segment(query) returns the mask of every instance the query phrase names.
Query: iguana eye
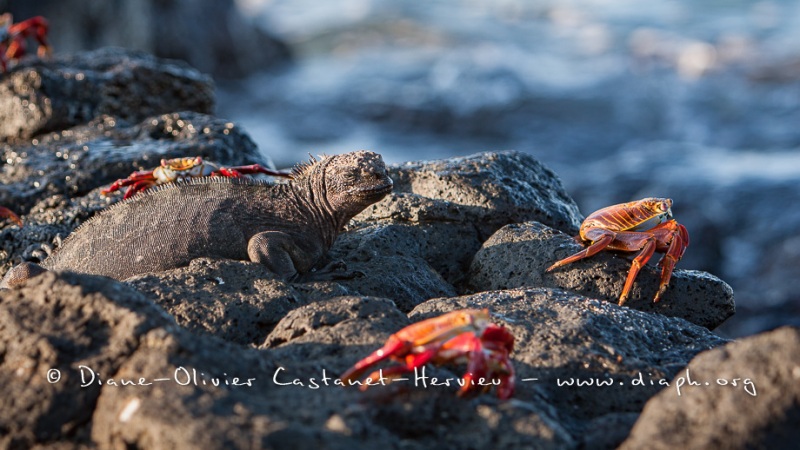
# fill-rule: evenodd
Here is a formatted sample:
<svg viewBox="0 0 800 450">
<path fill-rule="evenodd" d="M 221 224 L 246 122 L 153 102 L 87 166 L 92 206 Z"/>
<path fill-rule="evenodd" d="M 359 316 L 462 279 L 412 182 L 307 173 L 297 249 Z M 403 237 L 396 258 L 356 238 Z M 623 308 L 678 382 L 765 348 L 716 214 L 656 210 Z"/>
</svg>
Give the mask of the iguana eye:
<svg viewBox="0 0 800 450">
<path fill-rule="evenodd" d="M 357 180 L 358 176 L 357 172 L 355 170 L 351 170 L 344 173 L 343 176 L 344 180 L 348 182 L 354 182 Z"/>
</svg>

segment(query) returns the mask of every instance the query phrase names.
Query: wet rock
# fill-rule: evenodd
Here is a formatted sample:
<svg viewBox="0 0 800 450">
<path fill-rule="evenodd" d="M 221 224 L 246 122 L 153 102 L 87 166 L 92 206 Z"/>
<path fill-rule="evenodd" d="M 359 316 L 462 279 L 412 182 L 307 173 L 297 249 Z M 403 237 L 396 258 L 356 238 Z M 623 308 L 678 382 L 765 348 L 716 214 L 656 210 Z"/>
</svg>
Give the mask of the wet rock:
<svg viewBox="0 0 800 450">
<path fill-rule="evenodd" d="M 566 289 L 588 297 L 601 299 L 617 304 L 631 264 L 629 259 L 602 252 L 592 257 L 555 269 L 549 273 L 544 272 L 553 263 L 585 248 L 572 237 L 536 222 L 507 225 L 485 242 L 475 256 L 470 269 L 469 287 L 475 291 L 482 291 L 523 287 L 550 287 Z M 675 270 L 667 290 L 658 304 L 652 301 L 658 289 L 661 271 L 651 264 L 644 267 L 638 275 L 626 306 L 640 311 L 653 312 L 673 317 L 679 317 L 710 329 L 716 328 L 735 312 L 735 308 L 732 289 L 726 283 L 710 274 L 692 270 Z"/>
<path fill-rule="evenodd" d="M 150 116 L 179 111 L 212 112 L 214 105 L 213 83 L 211 79 L 182 62 L 159 60 L 147 54 L 112 48 L 104 48 L 97 51 L 58 55 L 47 59 L 29 59 L 10 70 L 0 82 L 0 139 L 10 141 L 29 138 L 47 132 L 65 129 L 84 124 L 105 114 L 130 122 L 138 122 Z"/>
<path fill-rule="evenodd" d="M 650 314 L 584 297 L 561 290 L 540 288 L 489 292 L 453 298 L 429 300 L 410 313 L 411 320 L 419 320 L 462 308 L 489 308 L 498 324 L 505 326 L 515 337 L 515 349 L 512 356 L 518 382 L 514 398 L 523 402 L 544 402 L 556 411 L 556 419 L 578 439 L 587 432 L 595 436 L 602 423 L 633 424 L 628 413 L 637 414 L 651 396 L 656 394 L 699 352 L 721 345 L 727 342 L 703 328 L 679 319 Z M 612 448 L 620 442 L 596 442 L 583 442 L 593 448 Z M 625 438 L 621 431 L 604 435 L 607 440 Z M 578 387 L 577 379 L 592 384 Z"/>
<path fill-rule="evenodd" d="M 665 390 L 647 403 L 630 436 L 620 448 L 625 449 L 707 448 L 711 447 L 736 449 L 755 448 L 794 448 L 800 437 L 800 430 L 797 426 L 800 417 L 800 328 L 785 327 L 770 332 L 746 338 L 700 354 L 672 381 L 673 385 L 684 382 L 679 396 L 675 390 Z"/>
<path fill-rule="evenodd" d="M 43 244 L 52 246 L 56 237 L 64 238 L 75 228 L 99 210 L 122 198 L 121 193 L 106 197 L 99 195 L 99 188 L 139 170 L 151 170 L 159 164 L 160 159 L 196 155 L 227 165 L 262 164 L 270 167 L 271 162 L 261 155 L 246 133 L 231 123 L 203 114 L 184 112 L 148 118 L 134 126 L 108 116 L 101 117 L 90 124 L 41 136 L 33 143 L 2 146 L 4 164 L 0 173 L 0 204 L 12 208 L 24 218 L 25 226 L 21 230 L 7 223 L 0 230 L 0 271 L 5 272 L 13 265 L 25 260 L 37 259 L 30 253 Z"/>
<path fill-rule="evenodd" d="M 555 174 L 531 156 L 516 152 L 488 152 L 465 157 L 428 162 L 412 162 L 390 167 L 390 175 L 395 183 L 394 192 L 357 216 L 355 228 L 379 224 L 383 227 L 375 227 L 362 233 L 363 239 L 357 244 L 360 252 L 374 251 L 379 254 L 422 257 L 451 284 L 459 285 L 472 257 L 482 242 L 503 225 L 526 220 L 537 220 L 568 232 L 576 231 L 582 219 L 574 203 L 564 190 Z"/>
</svg>

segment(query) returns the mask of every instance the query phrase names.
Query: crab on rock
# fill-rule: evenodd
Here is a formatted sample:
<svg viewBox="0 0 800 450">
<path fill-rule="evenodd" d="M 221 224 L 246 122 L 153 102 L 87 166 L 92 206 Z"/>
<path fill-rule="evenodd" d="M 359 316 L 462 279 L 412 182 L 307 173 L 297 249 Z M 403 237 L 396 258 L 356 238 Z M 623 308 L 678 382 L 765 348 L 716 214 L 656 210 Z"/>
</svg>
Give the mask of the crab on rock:
<svg viewBox="0 0 800 450">
<path fill-rule="evenodd" d="M 123 198 L 127 199 L 139 192 L 155 186 L 189 178 L 222 176 L 235 178 L 243 175 L 260 173 L 273 176 L 291 178 L 291 173 L 266 168 L 258 164 L 225 168 L 213 162 L 203 160 L 201 156 L 169 159 L 162 159 L 159 167 L 148 171 L 138 171 L 131 174 L 128 178 L 118 180 L 100 192 L 105 196 L 124 187 L 129 186 Z"/>
<path fill-rule="evenodd" d="M 429 362 L 439 365 L 447 363 L 467 363 L 467 371 L 460 382 L 459 397 L 476 391 L 484 392 L 497 382 L 497 396 L 502 399 L 511 398 L 515 385 L 514 370 L 509 357 L 514 345 L 514 338 L 506 328 L 491 323 L 488 309 L 466 309 L 452 312 L 407 326 L 389 337 L 384 346 L 360 361 L 342 375 L 341 380 L 346 383 L 352 383 L 362 378 L 363 374 L 380 362 L 388 358 L 402 363 L 371 373 L 367 378 L 373 381 L 381 379 L 392 380 Z M 370 386 L 370 382 L 360 385 L 363 390 Z"/>
<path fill-rule="evenodd" d="M 37 50 L 37 54 L 40 58 L 51 54 L 51 49 L 46 40 L 48 28 L 48 24 L 47 20 L 40 16 L 33 17 L 16 24 L 13 23 L 13 16 L 9 13 L 5 13 L 0 16 L 0 67 L 3 73 L 7 71 L 7 65 L 9 61 L 16 61 L 23 57 L 26 53 L 25 40 L 28 36 L 33 36 L 39 45 Z"/>
<path fill-rule="evenodd" d="M 658 302 L 666 290 L 676 263 L 680 260 L 689 244 L 689 237 L 687 229 L 672 218 L 672 200 L 664 198 L 646 198 L 636 201 L 610 206 L 599 210 L 589 215 L 581 225 L 579 239 L 585 243 L 589 244 L 587 248 L 557 262 L 548 268 L 548 272 L 558 267 L 592 256 L 605 249 L 629 252 L 639 252 L 633 261 L 619 300 L 619 305 L 624 305 L 638 273 L 656 251 L 664 254 L 658 265 L 662 269 L 659 288 L 653 302 Z"/>
</svg>

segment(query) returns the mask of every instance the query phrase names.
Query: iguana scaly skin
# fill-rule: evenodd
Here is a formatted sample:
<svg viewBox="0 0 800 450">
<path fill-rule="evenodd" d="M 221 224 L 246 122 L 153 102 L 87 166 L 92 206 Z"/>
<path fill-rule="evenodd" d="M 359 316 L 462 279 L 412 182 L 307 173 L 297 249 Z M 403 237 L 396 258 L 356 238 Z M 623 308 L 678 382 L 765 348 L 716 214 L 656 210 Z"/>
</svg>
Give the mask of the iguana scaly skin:
<svg viewBox="0 0 800 450">
<path fill-rule="evenodd" d="M 298 166 L 287 184 L 271 184 L 240 178 L 201 178 L 155 188 L 109 207 L 76 229 L 51 256 L 40 265 L 25 262 L 9 271 L 0 287 L 12 287 L 45 270 L 65 270 L 107 276 L 122 280 L 138 274 L 187 266 L 191 260 L 200 257 L 225 258 L 259 262 L 285 280 L 294 280 L 307 273 L 321 261 L 342 229 L 351 218 L 389 193 L 393 187 L 381 156 L 373 152 L 359 151 L 325 158 Z"/>
</svg>

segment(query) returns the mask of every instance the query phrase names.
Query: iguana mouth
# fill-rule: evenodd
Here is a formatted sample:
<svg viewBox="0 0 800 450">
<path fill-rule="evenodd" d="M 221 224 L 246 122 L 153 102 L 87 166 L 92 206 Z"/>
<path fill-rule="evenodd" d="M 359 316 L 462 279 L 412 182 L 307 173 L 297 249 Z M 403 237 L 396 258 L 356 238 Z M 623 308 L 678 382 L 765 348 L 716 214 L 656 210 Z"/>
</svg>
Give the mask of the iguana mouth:
<svg viewBox="0 0 800 450">
<path fill-rule="evenodd" d="M 393 187 L 393 183 L 391 179 L 388 179 L 386 183 L 375 187 L 365 188 L 359 188 L 355 190 L 356 194 L 366 197 L 379 196 L 377 195 L 383 196 L 387 194 L 392 191 Z"/>
</svg>

